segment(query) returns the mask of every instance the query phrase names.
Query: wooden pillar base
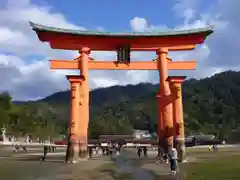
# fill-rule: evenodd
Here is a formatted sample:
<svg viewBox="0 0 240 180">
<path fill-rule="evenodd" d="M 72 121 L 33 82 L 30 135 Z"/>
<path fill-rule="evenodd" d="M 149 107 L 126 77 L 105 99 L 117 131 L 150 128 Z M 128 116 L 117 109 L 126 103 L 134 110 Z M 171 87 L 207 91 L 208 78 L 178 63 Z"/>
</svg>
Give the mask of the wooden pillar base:
<svg viewBox="0 0 240 180">
<path fill-rule="evenodd" d="M 87 150 L 83 150 L 79 151 L 79 159 L 88 159 L 88 154 Z"/>
<path fill-rule="evenodd" d="M 186 160 L 186 154 L 185 141 L 183 140 L 178 140 L 177 143 L 177 149 L 179 158 L 179 162 L 185 162 Z"/>
<path fill-rule="evenodd" d="M 73 143 L 72 142 L 68 143 L 67 149 L 65 157 L 65 162 L 68 163 L 74 163 L 78 162 L 79 152 L 79 145 L 77 143 Z"/>
<path fill-rule="evenodd" d="M 80 160 L 84 159 L 88 159 L 88 152 L 87 145 L 85 144 L 81 144 L 79 148 L 79 159 L 82 159 Z"/>
</svg>

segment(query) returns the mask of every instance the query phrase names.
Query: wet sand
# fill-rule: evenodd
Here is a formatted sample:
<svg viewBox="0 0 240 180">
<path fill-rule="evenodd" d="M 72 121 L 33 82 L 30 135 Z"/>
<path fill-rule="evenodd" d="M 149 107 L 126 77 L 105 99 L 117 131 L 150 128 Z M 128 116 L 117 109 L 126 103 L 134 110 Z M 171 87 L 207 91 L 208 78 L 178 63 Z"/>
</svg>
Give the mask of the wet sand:
<svg viewBox="0 0 240 180">
<path fill-rule="evenodd" d="M 6 148 L 0 147 L 0 180 L 71 180 L 145 180 L 157 180 L 161 176 L 161 180 L 171 179 L 169 164 L 156 164 L 156 152 L 149 152 L 148 157 L 137 158 L 136 149 L 127 149 L 121 152 L 120 156 L 104 157 L 95 157 L 89 160 L 81 161 L 76 164 L 64 164 L 64 157 L 65 154 L 64 149 L 58 148 L 55 153 L 49 153 L 45 162 L 41 162 L 42 150 L 38 148 L 33 148 L 26 152 L 20 152 L 14 153 L 11 148 Z M 191 151 L 191 156 L 189 156 L 189 161 L 205 160 L 201 159 L 202 153 Z M 210 153 L 206 151 L 204 157 L 208 159 L 207 155 L 212 157 L 220 155 Z M 235 150 L 230 154 L 238 153 L 240 152 Z M 224 151 L 220 153 L 223 155 Z"/>
<path fill-rule="evenodd" d="M 24 151 L 14 153 L 11 148 L 0 148 L 0 179 L 3 180 L 46 180 L 68 180 L 80 178 L 85 176 L 92 171 L 111 162 L 110 158 L 94 158 L 91 160 L 80 162 L 77 164 L 64 164 L 64 156 L 65 152 L 62 150 L 57 150 L 57 152 L 48 154 L 47 158 L 45 162 L 41 161 L 41 158 L 43 154 L 41 150 L 37 149 L 32 149 L 28 152 L 22 152 Z"/>
<path fill-rule="evenodd" d="M 27 152 L 12 152 L 12 148 L 0 148 L 0 179 L 3 180 L 46 180 L 90 180 L 94 179 L 103 180 L 118 180 L 122 179 L 126 180 L 130 179 L 137 180 L 154 180 L 154 174 L 148 170 L 141 167 L 135 165 L 134 160 L 136 157 L 136 155 L 128 151 L 124 151 L 118 156 L 113 155 L 112 157 L 95 157 L 89 160 L 81 161 L 76 164 L 64 164 L 64 156 L 65 152 L 61 149 L 56 151 L 56 153 L 49 153 L 45 162 L 43 162 L 40 160 L 42 156 L 42 151 L 37 148 L 31 150 Z"/>
</svg>

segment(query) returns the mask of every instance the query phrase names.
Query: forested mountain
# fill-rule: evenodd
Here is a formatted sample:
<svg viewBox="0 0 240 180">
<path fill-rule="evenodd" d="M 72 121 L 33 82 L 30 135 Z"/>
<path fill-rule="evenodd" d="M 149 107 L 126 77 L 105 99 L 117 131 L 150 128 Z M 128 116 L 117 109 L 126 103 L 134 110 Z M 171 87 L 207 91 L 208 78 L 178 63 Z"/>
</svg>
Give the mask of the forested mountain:
<svg viewBox="0 0 240 180">
<path fill-rule="evenodd" d="M 215 75 L 209 78 L 198 80 L 193 79 L 185 81 L 183 85 L 183 91 L 184 113 L 186 134 L 199 132 L 208 133 L 213 133 L 222 138 L 233 141 L 240 141 L 240 72 L 227 71 Z M 94 90 L 90 93 L 91 100 L 90 112 L 91 110 L 90 123 L 90 136 L 95 137 L 101 134 L 127 134 L 131 132 L 133 128 L 142 129 L 147 129 L 153 132 L 156 131 L 157 117 L 157 110 L 156 93 L 159 89 L 159 85 L 155 85 L 147 83 L 142 83 L 137 85 L 117 86 L 106 88 L 102 88 Z M 69 92 L 58 92 L 39 101 L 31 102 L 23 102 L 11 103 L 11 99 L 6 93 L 2 93 L 0 97 L 0 115 L 1 113 L 0 125 L 7 127 L 8 133 L 17 134 L 22 134 L 29 133 L 35 136 L 40 136 L 44 138 L 49 135 L 54 136 L 66 132 L 67 123 L 69 115 Z"/>
</svg>

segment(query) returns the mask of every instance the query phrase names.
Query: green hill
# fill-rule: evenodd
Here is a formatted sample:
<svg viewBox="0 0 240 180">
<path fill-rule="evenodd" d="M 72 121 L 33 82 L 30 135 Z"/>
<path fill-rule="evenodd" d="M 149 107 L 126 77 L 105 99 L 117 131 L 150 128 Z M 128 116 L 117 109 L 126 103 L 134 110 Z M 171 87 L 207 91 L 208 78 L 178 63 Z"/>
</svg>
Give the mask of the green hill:
<svg viewBox="0 0 240 180">
<path fill-rule="evenodd" d="M 193 79 L 185 81 L 183 85 L 183 97 L 185 125 L 186 133 L 189 134 L 196 132 L 210 133 L 232 141 L 238 141 L 240 133 L 240 72 L 226 71 L 215 75 L 209 78 L 198 80 Z M 157 129 L 157 104 L 155 96 L 160 86 L 147 83 L 142 83 L 137 85 L 117 86 L 97 89 L 90 92 L 91 102 L 90 110 L 91 114 L 90 119 L 90 136 L 95 137 L 101 134 L 126 134 L 131 132 L 133 128 L 142 129 L 147 129 L 153 132 Z M 8 124 L 9 133 L 30 133 L 36 136 L 54 135 L 65 132 L 69 115 L 69 92 L 58 92 L 39 101 L 31 102 L 19 102 L 12 104 L 8 102 L 8 96 L 3 93 L 0 100 L 0 109 L 2 116 L 0 124 Z"/>
</svg>

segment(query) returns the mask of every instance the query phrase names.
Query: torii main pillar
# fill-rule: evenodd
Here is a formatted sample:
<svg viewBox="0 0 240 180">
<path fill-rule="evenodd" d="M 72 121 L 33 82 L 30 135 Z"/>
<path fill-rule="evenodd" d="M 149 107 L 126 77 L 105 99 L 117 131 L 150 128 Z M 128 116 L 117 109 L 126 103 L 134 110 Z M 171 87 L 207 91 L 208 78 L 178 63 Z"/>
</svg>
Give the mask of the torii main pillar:
<svg viewBox="0 0 240 180">
<path fill-rule="evenodd" d="M 78 161 L 79 155 L 79 134 L 81 133 L 79 127 L 80 123 L 79 118 L 80 113 L 79 111 L 80 91 L 80 87 L 83 81 L 84 81 L 84 77 L 82 76 L 76 75 L 78 76 L 72 75 L 68 75 L 67 78 L 69 80 L 70 84 L 70 117 L 68 129 L 68 142 L 66 156 L 66 162 L 69 162 L 74 163 Z"/>
<path fill-rule="evenodd" d="M 168 53 L 168 49 L 166 48 L 159 48 L 156 53 L 157 53 L 158 57 L 157 58 L 158 68 L 160 76 L 160 96 L 161 100 L 158 101 L 159 105 L 159 113 L 158 125 L 162 124 L 162 119 L 164 128 L 163 127 L 163 132 L 164 138 L 163 136 L 164 143 L 166 146 L 165 148 L 169 149 L 173 148 L 173 109 L 172 105 L 171 94 L 170 85 L 168 81 L 166 81 L 168 76 L 168 57 L 167 59 Z M 158 130 L 159 132 L 160 134 L 160 130 Z"/>
</svg>

